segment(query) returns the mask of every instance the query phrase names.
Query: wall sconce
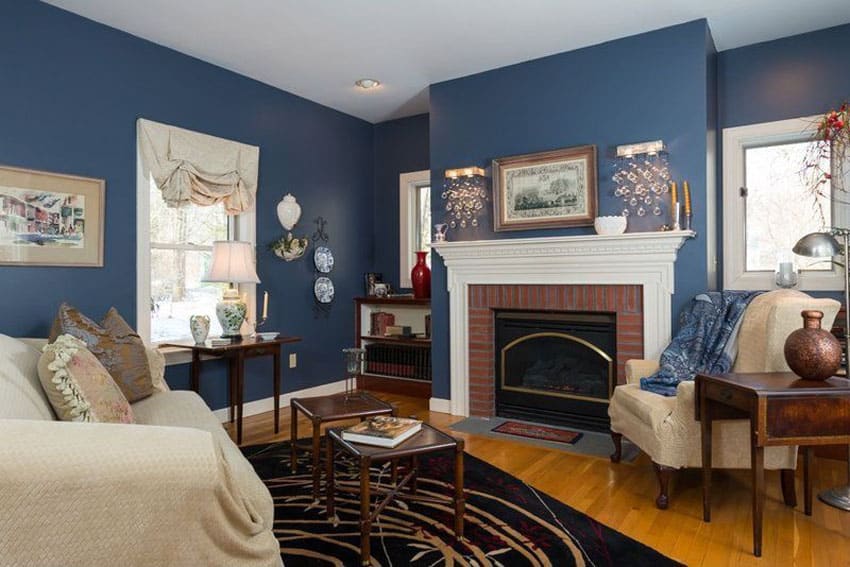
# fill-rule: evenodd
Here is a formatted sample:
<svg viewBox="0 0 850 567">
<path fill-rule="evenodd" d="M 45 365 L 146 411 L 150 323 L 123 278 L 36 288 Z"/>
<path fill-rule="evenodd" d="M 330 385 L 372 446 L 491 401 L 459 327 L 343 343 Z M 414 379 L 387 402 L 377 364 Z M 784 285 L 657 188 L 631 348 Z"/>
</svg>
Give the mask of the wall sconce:
<svg viewBox="0 0 850 567">
<path fill-rule="evenodd" d="M 617 146 L 617 159 L 614 168 L 615 172 L 612 178 L 616 185 L 614 195 L 622 199 L 625 206 L 622 212 L 623 216 L 636 215 L 642 217 L 650 213 L 655 216 L 663 215 L 662 205 L 663 195 L 669 192 L 669 184 L 670 176 L 666 150 L 662 140 L 646 142 Z"/>
<path fill-rule="evenodd" d="M 446 179 L 441 197 L 446 201 L 445 207 L 448 223 L 451 228 L 464 228 L 468 226 L 477 227 L 479 223 L 477 218 L 483 208 L 487 197 L 485 172 L 481 167 L 472 167 L 445 170 Z"/>
</svg>

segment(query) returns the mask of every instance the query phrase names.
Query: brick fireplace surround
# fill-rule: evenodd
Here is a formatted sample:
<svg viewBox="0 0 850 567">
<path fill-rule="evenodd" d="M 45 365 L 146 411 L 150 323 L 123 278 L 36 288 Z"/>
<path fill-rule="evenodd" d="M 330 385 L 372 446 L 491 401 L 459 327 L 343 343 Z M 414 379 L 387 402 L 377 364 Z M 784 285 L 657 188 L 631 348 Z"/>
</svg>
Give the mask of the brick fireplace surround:
<svg viewBox="0 0 850 567">
<path fill-rule="evenodd" d="M 642 285 L 535 285 L 516 284 L 512 285 L 468 285 L 469 295 L 469 415 L 489 417 L 495 415 L 494 310 L 501 309 L 561 311 L 604 312 L 616 314 L 617 375 L 618 383 L 624 382 L 624 368 L 626 360 L 644 356 Z"/>
</svg>

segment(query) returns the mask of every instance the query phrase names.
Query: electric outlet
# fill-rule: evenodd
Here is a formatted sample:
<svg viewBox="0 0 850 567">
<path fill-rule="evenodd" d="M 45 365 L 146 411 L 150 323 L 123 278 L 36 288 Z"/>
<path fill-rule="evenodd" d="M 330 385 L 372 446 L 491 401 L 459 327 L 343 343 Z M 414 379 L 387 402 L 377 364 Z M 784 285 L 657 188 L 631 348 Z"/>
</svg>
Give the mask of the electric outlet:
<svg viewBox="0 0 850 567">
<path fill-rule="evenodd" d="M 297 364 L 297 354 L 292 352 L 289 356 L 289 369 L 296 368 Z"/>
</svg>

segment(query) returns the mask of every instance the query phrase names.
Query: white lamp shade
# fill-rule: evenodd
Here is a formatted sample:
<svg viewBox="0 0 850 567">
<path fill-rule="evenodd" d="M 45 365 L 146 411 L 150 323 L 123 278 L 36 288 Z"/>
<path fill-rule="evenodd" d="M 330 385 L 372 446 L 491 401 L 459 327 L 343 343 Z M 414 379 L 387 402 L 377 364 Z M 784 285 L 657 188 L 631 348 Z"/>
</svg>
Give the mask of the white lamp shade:
<svg viewBox="0 0 850 567">
<path fill-rule="evenodd" d="M 251 243 L 242 241 L 214 241 L 213 246 L 212 262 L 209 271 L 202 281 L 209 282 L 242 283 L 260 283 L 256 272 L 252 247 Z"/>
</svg>

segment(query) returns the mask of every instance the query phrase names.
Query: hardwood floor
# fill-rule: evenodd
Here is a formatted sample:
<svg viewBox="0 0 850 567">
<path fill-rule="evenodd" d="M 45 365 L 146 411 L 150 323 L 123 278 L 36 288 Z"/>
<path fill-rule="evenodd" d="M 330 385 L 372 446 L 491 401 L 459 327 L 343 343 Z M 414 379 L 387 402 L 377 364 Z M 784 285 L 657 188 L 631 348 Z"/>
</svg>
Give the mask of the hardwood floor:
<svg viewBox="0 0 850 567">
<path fill-rule="evenodd" d="M 465 438 L 467 452 L 500 468 L 573 507 L 689 566 L 850 566 L 850 515 L 815 500 L 811 518 L 802 513 L 801 469 L 797 481 L 798 506 L 794 509 L 783 506 L 778 472 L 767 472 L 763 558 L 752 556 L 751 497 L 749 471 L 718 471 L 714 474 L 712 523 L 702 522 L 702 500 L 700 470 L 689 470 L 677 472 L 672 484 L 670 509 L 662 511 L 655 509 L 656 481 L 649 460 L 643 455 L 633 463 L 612 464 L 606 459 L 533 446 L 528 444 L 450 431 L 452 435 Z M 289 411 L 281 411 L 281 435 L 274 436 L 272 412 L 246 418 L 243 431 L 245 445 L 289 439 Z M 391 394 L 375 393 L 397 406 L 399 415 L 414 415 L 443 430 L 462 418 L 428 411 L 426 400 Z M 813 468 L 814 491 L 846 483 L 846 464 L 829 459 L 815 459 Z M 309 436 L 309 421 L 299 423 L 299 437 Z"/>
</svg>

